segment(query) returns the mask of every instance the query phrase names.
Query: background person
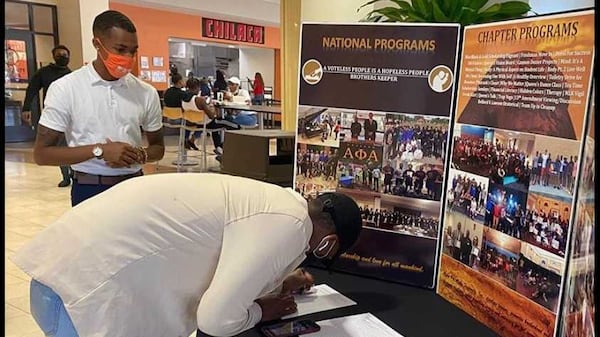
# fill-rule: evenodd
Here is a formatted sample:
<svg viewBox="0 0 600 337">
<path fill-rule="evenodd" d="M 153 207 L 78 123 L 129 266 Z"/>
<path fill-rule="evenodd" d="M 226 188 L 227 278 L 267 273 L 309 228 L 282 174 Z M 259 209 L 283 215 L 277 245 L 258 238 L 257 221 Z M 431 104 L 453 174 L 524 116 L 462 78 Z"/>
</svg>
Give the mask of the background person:
<svg viewBox="0 0 600 337">
<path fill-rule="evenodd" d="M 224 96 L 224 100 L 230 102 L 237 104 L 241 104 L 250 105 L 251 99 L 249 92 L 247 90 L 240 87 L 241 82 L 239 78 L 234 76 L 227 80 L 228 90 Z M 233 113 L 226 118 L 242 126 L 257 126 L 257 115 L 255 111 L 238 110 L 232 109 Z"/>
<path fill-rule="evenodd" d="M 204 333 L 214 336 L 232 336 L 252 327 L 260 321 L 269 321 L 297 311 L 291 292 L 308 288 L 315 282 L 311 275 L 297 268 L 308 256 L 327 264 L 354 245 L 362 227 L 358 206 L 350 197 L 336 193 L 324 194 L 309 202 L 290 189 L 250 179 L 218 174 L 167 173 L 140 177 L 126 181 L 70 210 L 21 249 L 12 260 L 31 276 L 31 312 L 43 331 L 59 326 L 56 336 L 188 336 L 198 328 Z M 207 192 L 199 194 L 189 186 L 196 186 Z"/>
<path fill-rule="evenodd" d="M 22 110 L 22 119 L 31 125 L 37 130 L 39 115 L 33 121 L 31 110 L 33 100 L 38 97 L 41 88 L 43 92 L 43 101 L 45 98 L 51 83 L 60 78 L 72 72 L 68 66 L 70 58 L 70 52 L 68 48 L 63 45 L 58 45 L 52 49 L 52 55 L 55 62 L 40 68 L 32 77 L 27 88 Z M 60 169 L 63 179 L 59 182 L 58 187 L 68 187 L 71 183 L 71 168 L 67 165 L 60 165 Z M 67 146 L 64 136 L 57 142 L 57 146 Z"/>
<path fill-rule="evenodd" d="M 261 105 L 264 103 L 264 81 L 260 72 L 256 72 L 255 75 L 253 82 L 249 79 L 248 79 L 253 91 L 253 93 L 252 104 Z"/>
<path fill-rule="evenodd" d="M 182 102 L 188 95 L 191 99 L 192 94 L 187 93 L 185 90 L 186 85 L 181 75 L 177 73 L 172 76 L 172 80 L 173 86 L 169 88 L 165 91 L 163 95 L 164 103 L 166 107 L 175 108 L 182 108 Z M 185 148 L 188 149 L 199 150 L 195 143 L 195 139 L 200 137 L 201 133 L 202 132 L 198 131 L 193 133 L 186 129 L 184 132 L 185 143 L 184 144 Z"/>
<path fill-rule="evenodd" d="M 218 97 L 216 96 L 218 92 L 226 92 L 228 89 L 227 80 L 226 82 L 224 74 L 221 70 L 217 70 L 216 73 L 216 77 L 215 81 L 213 85 L 213 90 L 215 95 L 215 99 Z"/>
<path fill-rule="evenodd" d="M 188 79 L 186 84 L 188 92 L 188 96 L 184 97 L 182 104 L 183 110 L 188 110 L 203 111 L 205 114 L 205 118 L 204 122 L 206 125 L 207 131 L 224 128 L 228 130 L 239 130 L 240 126 L 233 122 L 219 117 L 213 106 L 206 103 L 206 98 L 201 96 L 201 81 L 196 78 Z M 211 135 L 217 156 L 216 160 L 220 161 L 223 153 L 223 144 L 220 132 L 212 132 Z"/>
<path fill-rule="evenodd" d="M 34 161 L 40 165 L 71 165 L 73 169 L 73 180 L 71 199 L 73 206 L 108 189 L 121 181 L 143 174 L 141 165 L 147 162 L 160 160 L 164 154 L 164 144 L 162 128 L 162 115 L 159 96 L 154 88 L 131 74 L 138 48 L 136 29 L 131 20 L 121 13 L 113 10 L 108 10 L 98 15 L 93 21 L 93 44 L 97 51 L 97 58 L 89 64 L 53 82 L 48 91 L 34 147 Z M 142 147 L 142 128 L 149 144 L 147 148 Z M 69 147 L 58 147 L 60 139 L 64 136 Z"/>
</svg>

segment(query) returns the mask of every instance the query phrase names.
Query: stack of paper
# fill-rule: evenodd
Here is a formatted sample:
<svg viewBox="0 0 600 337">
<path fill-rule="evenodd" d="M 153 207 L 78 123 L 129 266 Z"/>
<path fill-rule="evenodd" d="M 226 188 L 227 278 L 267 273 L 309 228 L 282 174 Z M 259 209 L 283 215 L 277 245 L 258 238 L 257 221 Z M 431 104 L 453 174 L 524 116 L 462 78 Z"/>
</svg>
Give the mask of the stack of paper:
<svg viewBox="0 0 600 337">
<path fill-rule="evenodd" d="M 297 312 L 281 318 L 286 319 L 310 314 L 323 311 L 330 310 L 357 304 L 332 288 L 325 284 L 321 284 L 313 287 L 306 293 L 299 295 L 294 295 L 298 310 Z"/>
<path fill-rule="evenodd" d="M 303 335 L 306 337 L 404 337 L 402 336 L 370 313 L 366 313 L 350 316 L 316 322 L 322 328 L 319 332 Z"/>
</svg>

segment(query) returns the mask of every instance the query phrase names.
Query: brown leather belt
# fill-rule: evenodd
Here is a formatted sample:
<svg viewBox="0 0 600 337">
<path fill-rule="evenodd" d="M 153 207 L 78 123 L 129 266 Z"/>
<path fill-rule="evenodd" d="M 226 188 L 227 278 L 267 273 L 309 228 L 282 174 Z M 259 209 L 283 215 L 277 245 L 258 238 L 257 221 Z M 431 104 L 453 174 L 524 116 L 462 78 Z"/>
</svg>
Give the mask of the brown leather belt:
<svg viewBox="0 0 600 337">
<path fill-rule="evenodd" d="M 131 178 L 141 176 L 144 174 L 141 170 L 132 174 L 113 176 L 106 176 L 90 174 L 82 172 L 74 171 L 73 174 L 73 178 L 78 184 L 87 185 L 114 185 Z"/>
</svg>

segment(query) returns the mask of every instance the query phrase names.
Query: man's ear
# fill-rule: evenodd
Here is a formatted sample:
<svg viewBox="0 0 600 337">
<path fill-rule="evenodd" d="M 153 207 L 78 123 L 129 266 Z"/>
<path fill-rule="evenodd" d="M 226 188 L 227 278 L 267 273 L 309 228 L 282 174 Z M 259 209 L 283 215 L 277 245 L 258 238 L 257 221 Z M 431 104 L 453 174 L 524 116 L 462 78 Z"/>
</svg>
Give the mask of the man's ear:
<svg viewBox="0 0 600 337">
<path fill-rule="evenodd" d="M 98 50 L 100 46 L 99 47 L 98 38 L 94 36 L 92 39 L 92 44 L 96 50 Z"/>
<path fill-rule="evenodd" d="M 328 248 L 332 246 L 334 247 L 330 249 L 328 256 L 327 254 L 327 258 L 333 258 L 337 253 L 339 249 L 339 239 L 337 235 L 338 234 L 332 234 L 325 236 L 323 239 L 323 241 L 328 243 L 326 248 L 323 249 L 323 253 L 326 252 Z M 317 249 L 321 248 L 322 247 L 318 247 Z"/>
</svg>

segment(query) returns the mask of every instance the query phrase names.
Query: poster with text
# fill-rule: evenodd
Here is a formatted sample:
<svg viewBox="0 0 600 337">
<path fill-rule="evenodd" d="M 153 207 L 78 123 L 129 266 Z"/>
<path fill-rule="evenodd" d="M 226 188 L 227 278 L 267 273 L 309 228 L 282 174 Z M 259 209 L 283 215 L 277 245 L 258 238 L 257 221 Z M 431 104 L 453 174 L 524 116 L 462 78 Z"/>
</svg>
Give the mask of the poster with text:
<svg viewBox="0 0 600 337">
<path fill-rule="evenodd" d="M 306 24 L 302 26 L 295 184 L 296 190 L 309 200 L 324 192 L 335 191 L 351 196 L 361 208 L 363 230 L 357 244 L 337 261 L 334 268 L 353 273 L 430 288 L 434 285 L 445 167 L 447 160 L 449 129 L 456 74 L 459 28 L 456 24 Z"/>
<path fill-rule="evenodd" d="M 26 42 L 22 40 L 5 40 L 5 78 L 12 82 L 18 83 L 19 82 L 27 82 L 29 78 L 27 66 L 27 57 Z"/>
<path fill-rule="evenodd" d="M 508 337 L 555 337 L 567 273 L 569 250 L 575 239 L 572 235 L 578 178 L 581 174 L 581 158 L 592 76 L 594 49 L 593 11 L 576 12 L 464 27 L 464 33 L 451 147 L 451 169 L 446 191 L 442 252 L 437 289 L 439 294 L 501 335 Z"/>
</svg>

